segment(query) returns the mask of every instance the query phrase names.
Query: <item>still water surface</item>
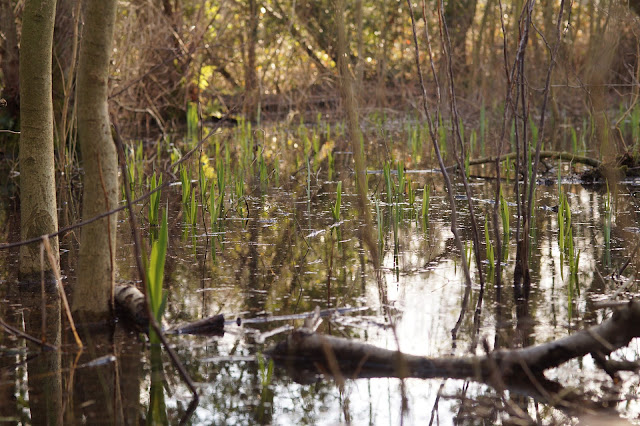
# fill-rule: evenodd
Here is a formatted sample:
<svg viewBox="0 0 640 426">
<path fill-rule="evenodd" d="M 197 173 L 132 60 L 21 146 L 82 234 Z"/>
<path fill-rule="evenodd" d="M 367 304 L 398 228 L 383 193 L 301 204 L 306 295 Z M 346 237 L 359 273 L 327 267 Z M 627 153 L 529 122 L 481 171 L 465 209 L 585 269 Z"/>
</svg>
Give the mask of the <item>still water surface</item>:
<svg viewBox="0 0 640 426">
<path fill-rule="evenodd" d="M 348 380 L 339 386 L 333 379 L 270 367 L 262 352 L 285 336 L 289 328 L 303 325 L 303 319 L 277 320 L 269 317 L 312 312 L 316 306 L 362 308 L 324 319 L 319 331 L 413 354 L 432 356 L 483 354 L 483 339 L 492 347 L 515 347 L 550 341 L 601 321 L 611 313 L 593 305 L 627 283 L 626 292 L 636 293 L 637 258 L 617 281 L 607 278 L 625 262 L 638 238 L 637 216 L 640 211 L 635 182 L 622 182 L 612 194 L 613 216 L 610 241 L 605 239 L 605 188 L 563 183 L 571 207 L 574 244 L 579 253 L 579 293 L 569 298 L 569 268 L 558 247 L 557 184 L 538 186 L 531 257 L 532 283 L 528 318 L 517 315 L 511 284 L 515 255 L 515 207 L 511 206 L 511 238 L 505 253 L 501 310 L 497 309 L 494 279 L 488 277 L 482 303 L 478 304 L 479 284 L 470 289 L 468 303 L 464 306 L 466 288 L 449 225 L 450 213 L 441 179 L 432 172 L 410 174 L 417 188 L 431 184 L 431 202 L 428 225 L 419 218 L 422 192 L 418 191 L 414 207 L 405 202 L 396 206 L 387 204 L 381 174 L 371 173 L 369 185 L 376 237 L 383 254 L 380 283 L 364 242 L 349 170 L 328 181 L 315 178 L 306 182 L 288 181 L 261 191 L 255 187 L 239 202 L 230 196 L 228 211 L 215 234 L 203 220 L 191 235 L 184 224 L 179 185 L 164 192 L 162 202 L 169 207 L 169 251 L 164 275 L 168 299 L 165 322 L 170 326 L 221 313 L 229 320 L 223 336 L 168 336 L 198 388 L 201 400 L 188 424 L 407 424 L 500 423 L 510 417 L 508 404 L 515 404 L 542 422 L 563 424 L 570 420 L 565 413 L 515 393 L 502 394 L 486 385 L 462 381 L 383 378 Z M 84 334 L 88 349 L 78 355 L 60 319 L 58 299 L 48 301 L 47 328 L 52 344 L 61 328 L 63 352 L 41 352 L 38 347 L 5 334 L 0 335 L 0 420 L 9 423 L 105 423 L 179 422 L 192 396 L 164 352 L 146 349 L 145 339 L 119 325 L 113 335 Z M 38 338 L 42 335 L 41 296 L 12 290 L 11 273 L 4 272 L 2 319 Z M 606 395 L 611 381 L 586 357 L 548 372 L 548 378 L 583 390 L 596 399 Z M 120 280 L 138 281 L 127 219 L 121 214 L 117 257 Z M 627 375 L 615 409 L 625 417 L 637 420 L 640 410 L 635 393 L 640 379 Z M 485 216 L 491 209 L 493 182 L 472 180 L 477 209 Z M 344 182 L 340 224 L 334 227 L 330 211 L 339 178 Z M 62 255 L 66 277 L 73 277 L 72 252 Z M 637 359 L 638 345 L 635 341 L 619 355 Z M 466 201 L 459 197 L 460 223 L 468 223 Z M 4 271 L 14 268 L 12 254 L 2 257 Z M 472 263 L 472 276 L 477 283 L 478 266 L 486 273 L 489 266 Z M 470 230 L 462 229 L 464 240 L 470 240 Z M 240 327 L 233 321 L 238 317 L 246 321 Z M 138 206 L 143 217 L 147 206 Z M 210 249 L 214 240 L 215 260 Z"/>
</svg>

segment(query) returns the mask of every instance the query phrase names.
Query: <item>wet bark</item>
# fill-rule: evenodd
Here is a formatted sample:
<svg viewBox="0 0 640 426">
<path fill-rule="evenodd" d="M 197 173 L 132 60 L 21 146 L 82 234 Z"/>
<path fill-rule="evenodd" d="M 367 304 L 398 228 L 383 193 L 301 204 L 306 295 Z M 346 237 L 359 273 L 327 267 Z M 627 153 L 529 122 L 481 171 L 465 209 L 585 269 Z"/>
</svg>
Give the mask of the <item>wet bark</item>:
<svg viewBox="0 0 640 426">
<path fill-rule="evenodd" d="M 79 58 L 77 85 L 78 111 L 78 133 L 85 173 L 84 182 L 82 215 L 85 220 L 116 207 L 118 203 L 118 166 L 116 149 L 111 134 L 107 102 L 109 65 L 116 12 L 116 1 L 90 0 L 86 5 L 85 24 Z M 95 321 L 105 319 L 109 316 L 115 273 L 115 252 L 117 215 L 112 215 L 83 227 L 81 232 L 77 283 L 74 288 L 73 303 L 73 311 L 84 313 L 86 320 Z"/>
<path fill-rule="evenodd" d="M 20 167 L 20 194 L 21 238 L 23 240 L 58 231 L 55 187 L 53 118 L 52 95 L 52 63 L 51 58 L 55 12 L 56 4 L 55 0 L 27 0 L 24 7 L 19 71 L 20 75 L 20 114 L 21 126 L 19 159 Z M 41 268 L 39 243 L 20 246 L 20 272 L 22 279 L 34 274 L 38 279 Z M 50 242 L 54 254 L 58 263 L 58 238 L 52 238 Z M 51 270 L 52 266 L 47 263 L 44 268 Z"/>
</svg>

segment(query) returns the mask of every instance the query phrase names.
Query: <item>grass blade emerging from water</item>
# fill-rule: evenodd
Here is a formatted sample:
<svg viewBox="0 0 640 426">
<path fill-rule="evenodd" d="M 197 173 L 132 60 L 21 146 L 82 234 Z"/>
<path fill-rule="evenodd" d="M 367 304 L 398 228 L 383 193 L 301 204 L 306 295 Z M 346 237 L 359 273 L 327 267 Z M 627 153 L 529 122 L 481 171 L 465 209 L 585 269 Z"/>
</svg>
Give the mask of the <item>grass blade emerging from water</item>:
<svg viewBox="0 0 640 426">
<path fill-rule="evenodd" d="M 160 323 L 166 306 L 166 294 L 163 293 L 163 284 L 164 270 L 168 241 L 168 227 L 167 222 L 168 208 L 166 208 L 164 213 L 159 235 L 157 240 L 152 243 L 151 253 L 147 267 L 149 301 L 151 306 L 151 311 L 157 321 Z M 149 333 L 151 343 L 159 344 L 160 340 L 151 327 Z"/>
</svg>

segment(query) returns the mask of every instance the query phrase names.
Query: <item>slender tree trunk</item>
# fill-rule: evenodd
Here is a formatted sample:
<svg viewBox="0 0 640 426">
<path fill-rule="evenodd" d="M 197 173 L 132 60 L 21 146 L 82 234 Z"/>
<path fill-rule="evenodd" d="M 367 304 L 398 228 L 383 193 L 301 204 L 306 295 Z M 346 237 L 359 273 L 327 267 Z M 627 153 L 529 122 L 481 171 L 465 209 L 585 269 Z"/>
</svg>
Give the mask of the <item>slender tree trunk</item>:
<svg viewBox="0 0 640 426">
<path fill-rule="evenodd" d="M 83 219 L 88 219 L 116 207 L 118 202 L 118 168 L 116 148 L 111 135 L 107 103 L 109 66 L 116 12 L 116 0 L 88 0 L 85 12 L 85 24 L 79 57 L 77 84 L 78 122 L 78 134 L 84 168 Z M 116 214 L 83 227 L 81 235 L 78 270 L 78 280 L 74 288 L 73 303 L 73 310 L 85 314 L 85 320 L 99 320 L 108 318 L 110 309 L 115 272 Z"/>
<path fill-rule="evenodd" d="M 466 38 L 468 30 L 470 29 L 475 15 L 477 0 L 450 0 L 445 7 L 445 19 L 449 29 L 451 44 L 452 67 L 455 75 L 464 76 L 467 65 L 467 59 Z"/>
<path fill-rule="evenodd" d="M 258 6 L 256 0 L 248 0 L 249 10 L 247 34 L 247 61 L 245 69 L 245 92 L 244 113 L 248 121 L 255 122 L 258 116 L 259 100 L 258 80 L 256 70 L 256 50 L 258 34 Z"/>
<path fill-rule="evenodd" d="M 55 187 L 52 91 L 52 64 L 51 57 L 56 0 L 26 0 L 24 9 L 21 44 L 20 75 L 20 109 L 21 127 L 19 161 L 20 165 L 20 184 L 21 236 L 23 240 L 55 232 L 58 228 Z M 41 269 L 39 244 L 36 243 L 20 247 L 20 274 L 22 278 L 27 279 L 35 274 L 38 280 Z M 54 254 L 58 260 L 58 239 L 53 237 L 50 241 Z M 52 265 L 45 265 L 46 269 L 51 270 Z"/>
</svg>

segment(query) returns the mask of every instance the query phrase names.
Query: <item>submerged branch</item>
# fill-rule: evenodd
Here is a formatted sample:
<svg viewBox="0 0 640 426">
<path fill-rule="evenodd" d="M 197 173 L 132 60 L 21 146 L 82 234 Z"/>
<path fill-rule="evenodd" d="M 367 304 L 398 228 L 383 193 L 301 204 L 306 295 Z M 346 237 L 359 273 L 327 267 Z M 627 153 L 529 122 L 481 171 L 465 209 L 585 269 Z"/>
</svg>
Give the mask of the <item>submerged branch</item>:
<svg viewBox="0 0 640 426">
<path fill-rule="evenodd" d="M 600 324 L 555 341 L 518 349 L 503 349 L 492 352 L 485 356 L 451 357 L 432 358 L 406 354 L 349 339 L 323 335 L 304 328 L 297 329 L 290 333 L 286 340 L 269 349 L 266 354 L 275 360 L 300 369 L 315 367 L 340 377 L 401 377 L 469 379 L 485 383 L 513 382 L 529 376 L 542 380 L 544 371 L 558 366 L 572 359 L 594 353 L 598 356 L 608 355 L 614 351 L 629 344 L 632 339 L 640 336 L 640 301 L 632 301 Z"/>
<path fill-rule="evenodd" d="M 601 161 L 585 156 L 578 155 L 562 151 L 540 151 L 540 159 L 550 158 L 582 164 L 595 168 L 600 168 L 603 164 Z M 495 157 L 484 157 L 470 160 L 468 165 L 479 165 L 491 163 L 498 161 L 512 160 L 516 158 L 517 153 L 508 153 L 497 158 Z M 458 166 L 459 165 L 455 164 L 447 168 L 450 170 L 457 170 Z"/>
</svg>

